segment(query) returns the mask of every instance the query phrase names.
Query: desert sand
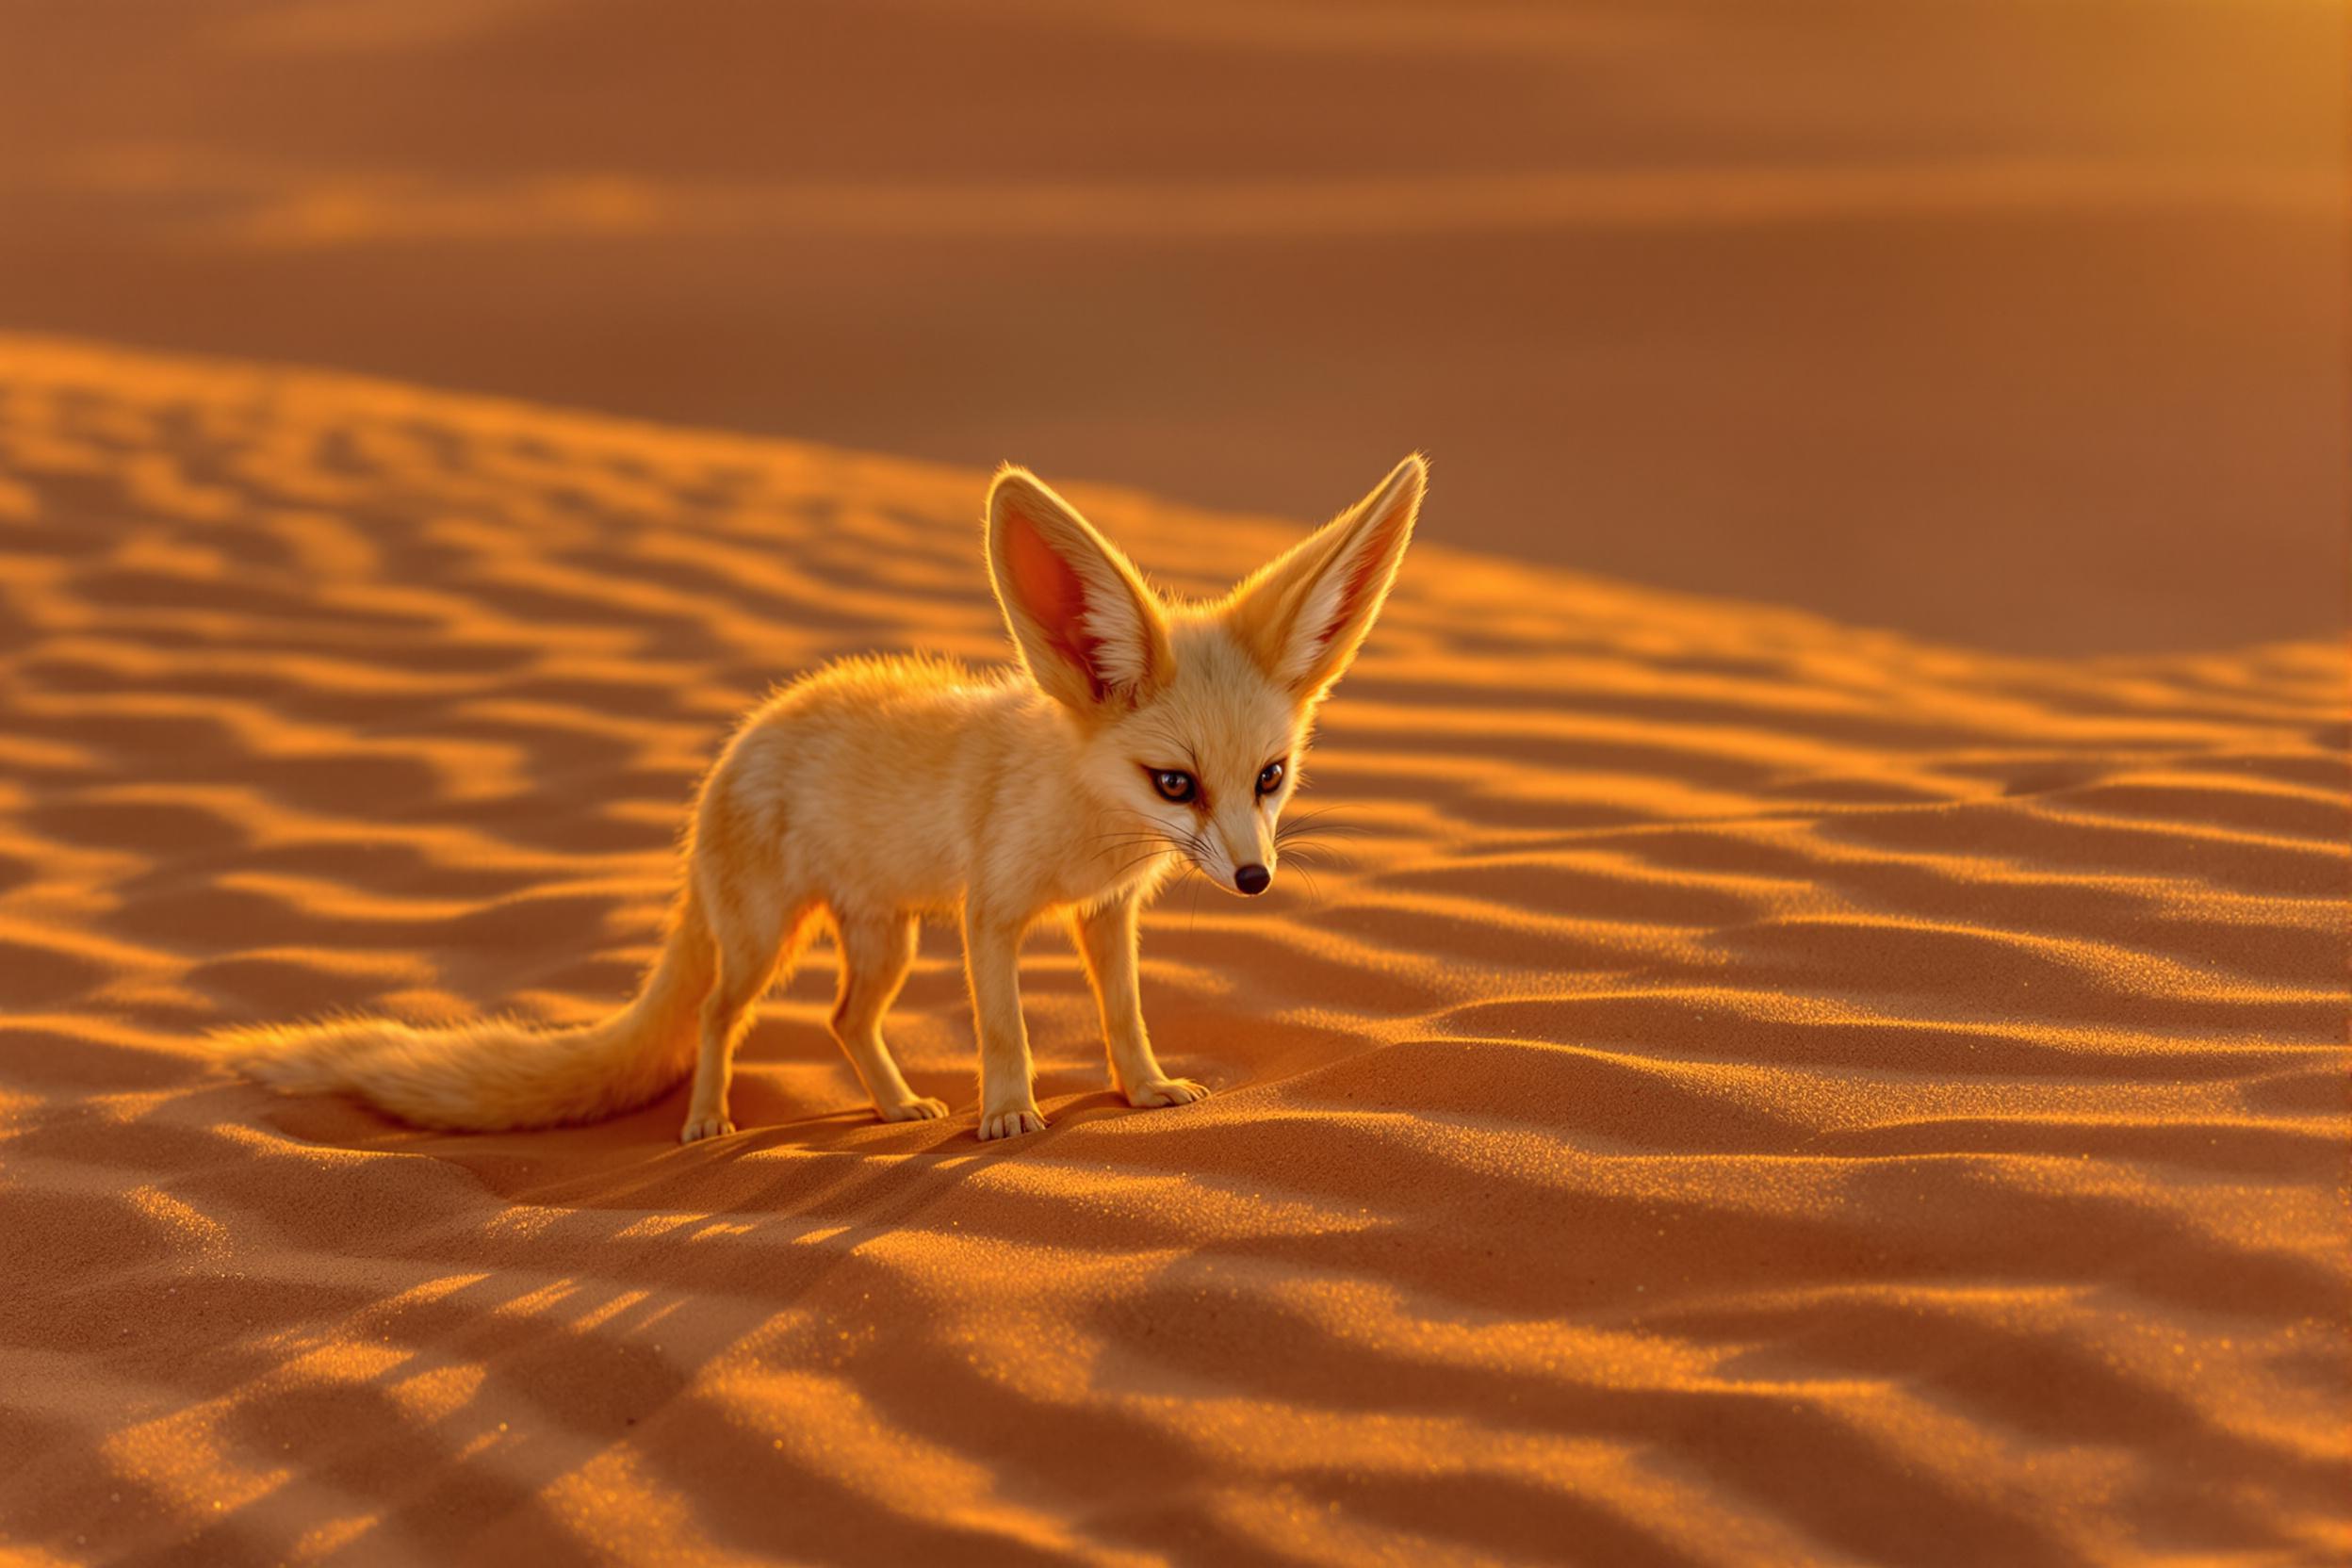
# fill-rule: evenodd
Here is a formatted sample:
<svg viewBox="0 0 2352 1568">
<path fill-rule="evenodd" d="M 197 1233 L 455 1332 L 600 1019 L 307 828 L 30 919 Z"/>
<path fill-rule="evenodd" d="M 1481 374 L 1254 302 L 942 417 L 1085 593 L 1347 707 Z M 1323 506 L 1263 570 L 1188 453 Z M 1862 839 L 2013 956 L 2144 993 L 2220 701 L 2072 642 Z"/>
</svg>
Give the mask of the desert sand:
<svg viewBox="0 0 2352 1568">
<path fill-rule="evenodd" d="M 952 937 L 933 931 L 891 1033 L 914 1085 L 958 1108 L 948 1123 L 874 1124 L 824 1030 L 827 954 L 767 1005 L 737 1080 L 740 1136 L 679 1148 L 679 1097 L 594 1128 L 469 1138 L 406 1130 L 340 1099 L 276 1097 L 215 1067 L 205 1031 L 336 1008 L 585 1020 L 625 997 L 652 952 L 682 805 L 733 716 L 773 680 L 837 652 L 913 646 L 991 660 L 1003 649 L 976 549 L 981 472 L 304 372 L 12 336 L 0 351 L 0 1539 L 31 1560 L 659 1562 L 751 1559 L 890 1562 L 2321 1563 L 2352 1554 L 2345 1208 L 2346 656 L 2321 642 L 2132 660 L 1999 657 L 1731 599 L 1681 596 L 1451 547 L 1445 464 L 1392 608 L 1330 709 L 1302 805 L 1352 830 L 1258 902 L 1181 888 L 1148 919 L 1146 1004 L 1168 1065 L 1216 1088 L 1198 1107 L 1137 1113 L 1113 1101 L 1076 960 L 1054 936 L 1033 943 L 1025 983 L 1052 1131 L 1003 1147 L 974 1141 L 972 1045 Z M 1071 490 L 1164 582 L 1207 590 L 1313 521 L 1204 514 L 1131 492 Z"/>
</svg>

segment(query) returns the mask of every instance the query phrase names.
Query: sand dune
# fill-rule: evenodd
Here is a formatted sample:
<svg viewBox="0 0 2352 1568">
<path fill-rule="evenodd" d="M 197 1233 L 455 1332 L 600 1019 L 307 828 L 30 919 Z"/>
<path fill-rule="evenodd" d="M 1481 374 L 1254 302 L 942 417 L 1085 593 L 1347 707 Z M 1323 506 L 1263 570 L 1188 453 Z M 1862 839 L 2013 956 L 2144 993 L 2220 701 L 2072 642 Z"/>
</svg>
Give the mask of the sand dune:
<svg viewBox="0 0 2352 1568">
<path fill-rule="evenodd" d="M 338 1100 L 277 1098 L 210 1066 L 204 1030 L 340 1006 L 579 1020 L 612 1005 L 651 955 L 678 810 L 729 719 L 771 679 L 838 651 L 914 645 L 996 656 L 976 548 L 978 474 L 335 378 L 10 337 L 0 356 L 0 1540 L 57 1560 L 691 1560 L 756 1555 L 870 1561 L 2321 1562 L 2352 1553 L 2345 1410 L 2345 657 L 2324 644 L 2156 660 L 2049 662 L 1925 645 L 1763 606 L 1669 596 L 1446 548 L 1445 472 L 1395 604 L 1329 714 L 1307 802 L 1345 826 L 1323 863 L 1253 905 L 1180 889 L 1149 920 L 1147 1003 L 1167 1060 L 1218 1091 L 1197 1108 L 1137 1114 L 1109 1097 L 1075 959 L 1043 939 L 1025 972 L 1051 1132 L 1004 1149 L 972 1140 L 970 1037 L 951 940 L 932 932 L 893 1031 L 913 1084 L 959 1108 L 948 1124 L 875 1125 L 823 1031 L 825 956 L 767 1006 L 735 1092 L 742 1136 L 678 1148 L 678 1098 L 602 1127 L 476 1138 L 416 1133 Z M 1264 555 L 1293 527 L 1080 489 L 1078 499 L 1177 586 L 1206 587 Z"/>
<path fill-rule="evenodd" d="M 371 243 L 690 234 L 787 246 L 839 235 L 1171 242 L 1178 239 L 1707 229 L 1809 220 L 2213 210 L 2325 222 L 2339 209 L 2342 185 L 2327 171 L 2248 171 L 2220 164 L 2198 168 L 2088 159 L 1971 158 L 1883 168 L 1745 167 L 1398 177 L 875 182 L 778 180 L 691 184 L 609 173 L 494 180 L 331 173 L 279 162 L 151 153 L 98 162 L 92 183 L 129 192 L 167 191 L 196 211 L 187 236 L 224 246 L 298 249 Z"/>
</svg>

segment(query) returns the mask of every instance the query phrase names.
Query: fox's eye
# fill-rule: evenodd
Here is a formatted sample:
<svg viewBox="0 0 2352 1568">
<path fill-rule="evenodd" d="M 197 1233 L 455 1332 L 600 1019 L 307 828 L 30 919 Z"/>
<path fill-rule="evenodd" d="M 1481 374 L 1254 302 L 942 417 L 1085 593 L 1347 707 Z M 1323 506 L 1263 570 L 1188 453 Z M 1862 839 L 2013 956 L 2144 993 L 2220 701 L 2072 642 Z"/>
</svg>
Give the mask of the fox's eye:
<svg viewBox="0 0 2352 1568">
<path fill-rule="evenodd" d="M 1197 795 L 1197 784 L 1191 775 L 1178 770 L 1152 770 L 1152 776 L 1155 788 L 1164 798 L 1174 803 L 1190 802 Z"/>
<path fill-rule="evenodd" d="M 1271 794 L 1281 788 L 1286 775 L 1285 761 L 1277 760 L 1266 765 L 1258 776 L 1256 787 L 1259 796 Z"/>
</svg>

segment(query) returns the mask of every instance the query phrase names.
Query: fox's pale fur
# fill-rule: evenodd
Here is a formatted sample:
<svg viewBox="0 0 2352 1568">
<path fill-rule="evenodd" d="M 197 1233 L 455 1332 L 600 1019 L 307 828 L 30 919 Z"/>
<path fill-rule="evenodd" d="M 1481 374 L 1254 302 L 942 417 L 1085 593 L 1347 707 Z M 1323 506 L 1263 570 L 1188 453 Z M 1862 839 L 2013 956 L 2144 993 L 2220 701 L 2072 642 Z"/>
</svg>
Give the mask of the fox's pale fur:
<svg viewBox="0 0 2352 1568">
<path fill-rule="evenodd" d="M 1021 658 L 1019 668 L 983 676 L 935 659 L 859 659 L 829 665 L 778 691 L 743 724 L 702 786 L 689 833 L 685 877 L 660 959 L 635 1001 L 603 1022 L 543 1031 L 502 1020 L 433 1030 L 367 1017 L 237 1032 L 229 1037 L 235 1066 L 286 1089 L 351 1089 L 391 1114 L 426 1126 L 483 1130 L 588 1121 L 649 1102 L 692 1071 L 684 1141 L 727 1134 L 730 1062 L 755 1003 L 823 924 L 838 934 L 841 978 L 831 1027 L 884 1120 L 944 1117 L 947 1105 L 908 1088 L 878 1029 L 911 964 L 923 914 L 959 919 L 980 1049 L 982 1139 L 1042 1129 L 1018 989 L 1018 950 L 1026 932 L 1050 916 L 1070 920 L 1098 1000 L 1114 1083 L 1134 1106 L 1180 1105 L 1207 1092 L 1161 1070 L 1140 1016 L 1136 944 L 1138 909 L 1184 858 L 1229 891 L 1261 890 L 1277 863 L 1276 821 L 1294 786 L 1315 708 L 1351 661 L 1394 580 L 1427 483 L 1420 457 L 1402 463 L 1364 500 L 1211 604 L 1176 603 L 1152 592 L 1126 559 L 1046 484 L 1018 466 L 1000 471 L 988 497 L 987 549 L 993 583 Z M 1191 799 L 1168 799 L 1168 773 L 1191 780 Z"/>
</svg>

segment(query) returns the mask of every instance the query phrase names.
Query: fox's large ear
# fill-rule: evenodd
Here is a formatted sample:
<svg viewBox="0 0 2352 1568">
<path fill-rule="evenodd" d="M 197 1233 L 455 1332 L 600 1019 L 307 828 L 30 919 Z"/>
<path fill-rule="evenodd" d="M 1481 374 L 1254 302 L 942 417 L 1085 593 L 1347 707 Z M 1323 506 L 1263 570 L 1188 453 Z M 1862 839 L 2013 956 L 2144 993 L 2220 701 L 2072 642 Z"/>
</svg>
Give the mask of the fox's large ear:
<svg viewBox="0 0 2352 1568">
<path fill-rule="evenodd" d="M 1271 678 L 1303 698 L 1318 695 L 1345 672 L 1380 609 L 1402 560 L 1427 484 L 1427 463 L 1418 453 L 1406 459 L 1364 499 L 1249 579 L 1236 591 L 1227 617 L 1236 636 Z"/>
<path fill-rule="evenodd" d="M 995 591 L 1028 671 L 1042 691 L 1073 708 L 1085 710 L 1116 698 L 1133 698 L 1163 682 L 1172 670 L 1172 656 L 1159 602 L 1130 563 L 1070 506 L 1028 470 L 1008 466 L 998 473 L 989 492 L 987 521 L 988 559 Z"/>
</svg>

